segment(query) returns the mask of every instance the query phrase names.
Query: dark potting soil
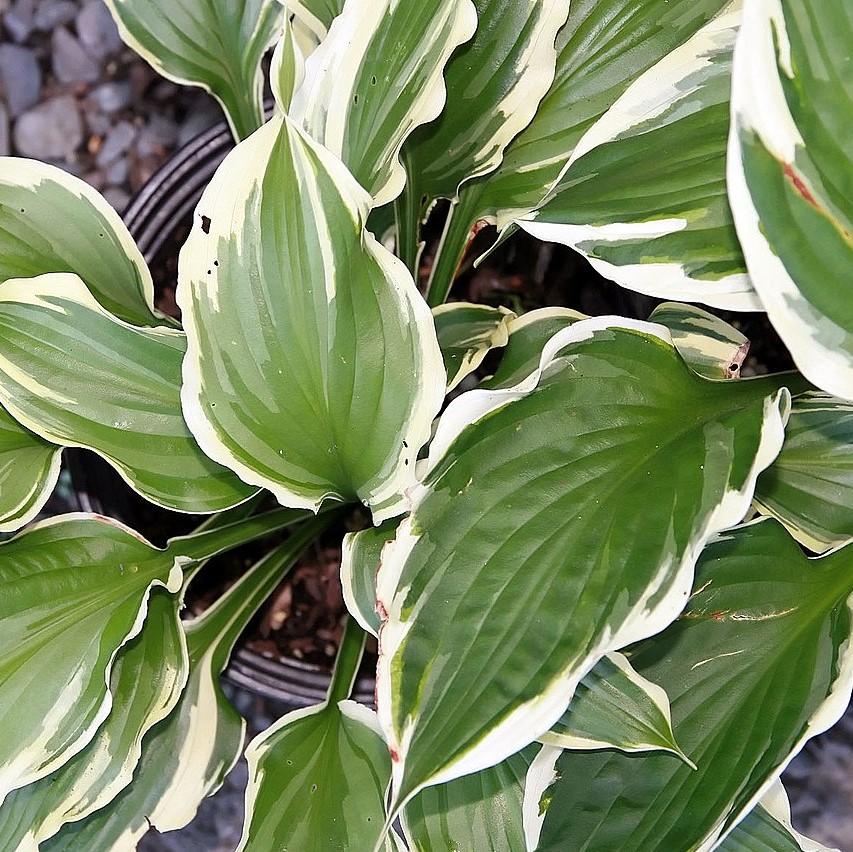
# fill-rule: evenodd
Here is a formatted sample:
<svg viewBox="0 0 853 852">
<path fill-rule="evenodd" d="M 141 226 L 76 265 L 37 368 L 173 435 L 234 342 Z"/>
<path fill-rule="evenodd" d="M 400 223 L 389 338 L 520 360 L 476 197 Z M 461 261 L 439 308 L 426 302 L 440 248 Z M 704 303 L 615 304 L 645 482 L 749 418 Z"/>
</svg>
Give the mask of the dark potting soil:
<svg viewBox="0 0 853 852">
<path fill-rule="evenodd" d="M 451 298 L 508 307 L 520 313 L 542 306 L 567 306 L 591 315 L 614 314 L 645 320 L 661 300 L 628 291 L 600 276 L 584 258 L 566 247 L 542 243 L 520 232 L 475 269 L 474 261 L 494 240 L 494 228 L 487 228 L 477 236 L 461 266 Z M 346 612 L 340 585 L 340 544 L 345 527 L 332 529 L 304 555 L 263 607 L 243 636 L 243 646 L 271 660 L 289 658 L 327 667 L 333 664 Z M 107 465 L 99 474 L 110 478 L 107 493 L 117 498 L 121 516 L 127 518 L 154 542 L 161 545 L 170 536 L 186 533 L 198 519 L 160 509 L 136 496 Z M 191 585 L 187 597 L 187 614 L 199 615 L 277 542 L 272 538 L 218 559 L 204 570 Z M 748 376 L 793 368 L 788 353 L 764 314 L 715 311 L 749 338 L 753 346 L 741 374 Z M 175 299 L 179 251 L 192 225 L 188 218 L 160 249 L 150 264 L 154 279 L 157 308 L 174 318 L 181 317 Z M 427 245 L 419 274 L 422 284 L 428 276 L 444 210 L 440 205 L 425 231 Z M 366 515 L 355 511 L 345 526 L 349 529 L 363 528 L 368 522 Z M 501 354 L 497 351 L 480 368 L 487 375 Z"/>
</svg>

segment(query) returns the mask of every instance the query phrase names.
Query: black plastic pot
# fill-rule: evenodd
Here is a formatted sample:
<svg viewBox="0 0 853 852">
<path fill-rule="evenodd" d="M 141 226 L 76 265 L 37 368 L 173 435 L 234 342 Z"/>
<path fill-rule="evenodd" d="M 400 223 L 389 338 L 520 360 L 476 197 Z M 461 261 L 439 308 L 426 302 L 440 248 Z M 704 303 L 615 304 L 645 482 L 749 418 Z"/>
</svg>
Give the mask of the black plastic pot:
<svg viewBox="0 0 853 852">
<path fill-rule="evenodd" d="M 130 202 L 123 217 L 147 262 L 151 265 L 162 249 L 174 241 L 174 235 L 190 226 L 193 211 L 203 191 L 219 165 L 233 146 L 232 134 L 224 123 L 198 136 L 177 152 L 151 179 Z M 162 533 L 158 535 L 158 529 L 167 528 L 172 535 L 177 526 L 193 527 L 197 521 L 194 517 L 161 510 L 136 495 L 106 463 L 91 453 L 68 452 L 69 467 L 82 509 L 112 516 L 133 525 L 144 519 L 143 533 L 148 534 L 157 543 L 162 543 Z M 256 694 L 298 707 L 306 706 L 322 701 L 330 684 L 330 671 L 295 659 L 270 660 L 246 648 L 237 646 L 225 675 L 235 684 Z M 374 679 L 370 671 L 363 669 L 359 674 L 353 696 L 358 701 L 372 706 L 374 699 Z"/>
</svg>

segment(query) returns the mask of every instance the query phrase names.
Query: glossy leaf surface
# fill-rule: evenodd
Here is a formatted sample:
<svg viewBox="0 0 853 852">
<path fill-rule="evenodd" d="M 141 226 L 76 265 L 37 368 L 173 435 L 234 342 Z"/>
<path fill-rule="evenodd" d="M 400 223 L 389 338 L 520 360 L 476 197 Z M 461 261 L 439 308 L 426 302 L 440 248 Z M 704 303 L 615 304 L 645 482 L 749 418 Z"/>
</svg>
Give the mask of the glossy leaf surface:
<svg viewBox="0 0 853 852">
<path fill-rule="evenodd" d="M 285 116 L 277 116 L 229 155 L 202 196 L 191 235 L 181 254 L 178 295 L 189 342 L 184 368 L 183 408 L 191 429 L 207 454 L 237 472 L 243 480 L 269 488 L 285 506 L 315 508 L 326 498 L 363 501 L 375 508 L 396 499 L 414 479 L 414 461 L 444 396 L 444 372 L 431 316 L 405 267 L 363 229 L 371 201 L 338 160 L 302 133 Z"/>
<path fill-rule="evenodd" d="M 430 468 L 394 543 L 383 554 L 377 596 L 389 617 L 381 632 L 378 692 L 380 718 L 393 751 L 398 802 L 419 789 L 496 763 L 544 733 L 562 716 L 579 681 L 605 654 L 659 631 L 677 615 L 687 599 L 697 554 L 712 533 L 738 522 L 748 509 L 757 475 L 773 460 L 781 446 L 790 397 L 777 378 L 725 383 L 709 382 L 689 370 L 657 325 L 598 317 L 575 324 L 548 341 L 539 369 L 513 390 L 468 392 L 452 402 L 443 416 L 431 448 Z"/>
<path fill-rule="evenodd" d="M 69 272 L 79 276 L 102 306 L 120 318 L 138 325 L 158 325 L 166 321 L 154 311 L 154 291 L 150 272 L 138 248 L 118 215 L 100 194 L 83 181 L 54 166 L 22 158 L 0 157 L 0 281 L 32 277 L 48 273 Z"/>
<path fill-rule="evenodd" d="M 853 406 L 849 403 L 822 393 L 811 392 L 797 397 L 794 401 L 782 451 L 774 463 L 759 479 L 756 491 L 756 502 L 762 511 L 778 518 L 798 541 L 817 553 L 853 541 Z"/>
<path fill-rule="evenodd" d="M 76 275 L 55 274 L 4 282 L 0 287 L 0 401 L 17 420 L 46 440 L 58 445 L 90 448 L 107 460 L 134 489 L 153 502 L 180 511 L 207 513 L 230 507 L 248 498 L 254 490 L 202 452 L 186 425 L 180 406 L 181 362 L 186 349 L 186 337 L 176 329 L 132 327 L 105 312 Z"/>
<path fill-rule="evenodd" d="M 106 0 L 124 41 L 164 76 L 176 82 L 199 86 L 213 95 L 221 103 L 236 138 L 245 138 L 263 123 L 263 80 L 260 61 L 281 30 L 284 9 L 276 0 Z"/>
<path fill-rule="evenodd" d="M 850 298 L 850 271 L 853 266 L 853 152 L 849 143 L 850 110 L 853 103 L 853 76 L 849 72 L 853 22 L 846 0 L 807 0 L 788 4 L 775 0 L 755 0 L 744 5 L 744 21 L 736 53 L 732 91 L 733 122 L 730 139 L 728 181 L 732 209 L 753 284 L 771 320 L 803 374 L 819 388 L 842 398 L 853 399 L 853 302 Z"/>
<path fill-rule="evenodd" d="M 640 673 L 665 687 L 671 701 L 673 723 L 681 745 L 696 763 L 696 771 L 668 755 L 566 752 L 557 763 L 559 778 L 551 789 L 539 850 L 561 850 L 583 846 L 590 850 L 669 850 L 676 848 L 709 850 L 752 809 L 807 740 L 833 725 L 848 706 L 853 686 L 850 595 L 853 590 L 853 550 L 849 547 L 818 560 L 808 560 L 778 522 L 765 519 L 722 535 L 703 552 L 689 605 L 678 621 L 637 651 L 631 660 Z"/>
</svg>

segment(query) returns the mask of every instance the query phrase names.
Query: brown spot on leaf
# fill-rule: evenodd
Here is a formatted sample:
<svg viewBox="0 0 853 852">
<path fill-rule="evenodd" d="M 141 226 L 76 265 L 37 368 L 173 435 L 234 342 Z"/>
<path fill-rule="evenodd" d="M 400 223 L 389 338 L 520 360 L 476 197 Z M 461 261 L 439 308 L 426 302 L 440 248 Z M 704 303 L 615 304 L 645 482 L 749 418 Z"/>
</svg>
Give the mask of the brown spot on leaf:
<svg viewBox="0 0 853 852">
<path fill-rule="evenodd" d="M 783 169 L 784 173 L 797 192 L 805 201 L 813 206 L 818 207 L 818 202 L 807 186 L 805 182 L 794 170 L 793 166 L 789 163 L 783 163 Z"/>
</svg>

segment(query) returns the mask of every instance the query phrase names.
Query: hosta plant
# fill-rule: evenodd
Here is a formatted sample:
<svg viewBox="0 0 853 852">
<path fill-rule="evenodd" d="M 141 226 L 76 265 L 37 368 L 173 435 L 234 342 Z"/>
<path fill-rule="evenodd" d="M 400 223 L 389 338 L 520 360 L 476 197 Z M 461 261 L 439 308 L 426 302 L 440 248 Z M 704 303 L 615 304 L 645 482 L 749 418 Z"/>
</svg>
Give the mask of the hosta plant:
<svg viewBox="0 0 853 852">
<path fill-rule="evenodd" d="M 221 103 L 238 142 L 202 194 L 178 265 L 180 322 L 157 312 L 149 269 L 119 216 L 87 185 L 49 165 L 6 158 L 0 162 L 0 525 L 11 535 L 0 547 L 0 849 L 132 850 L 150 826 L 165 832 L 184 827 L 242 755 L 246 727 L 218 683 L 238 636 L 286 572 L 318 535 L 342 537 L 341 585 L 349 614 L 325 702 L 289 712 L 247 746 L 249 777 L 241 850 L 510 850 L 802 850 L 823 848 L 794 831 L 780 774 L 806 742 L 839 720 L 853 690 L 853 367 L 851 159 L 844 130 L 853 97 L 853 19 L 844 0 L 286 0 L 107 0 L 125 40 L 168 77 L 207 88 Z M 531 236 L 571 247 L 604 277 L 654 299 L 643 317 L 587 316 L 572 307 L 473 299 L 455 282 L 478 256 L 483 226 L 496 225 L 492 260 Z M 147 501 L 200 518 L 197 530 L 158 549 L 122 523 L 82 513 L 33 522 L 56 483 L 65 446 L 97 452 Z M 275 532 L 267 554 L 200 617 L 181 620 L 184 591 L 210 558 Z M 766 311 L 799 370 L 741 377 L 749 345 L 733 312 Z M 378 639 L 376 710 L 349 698 L 369 633 Z M 274 47 L 268 79 L 276 104 L 264 114 L 262 59 Z"/>
</svg>

